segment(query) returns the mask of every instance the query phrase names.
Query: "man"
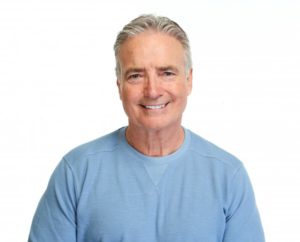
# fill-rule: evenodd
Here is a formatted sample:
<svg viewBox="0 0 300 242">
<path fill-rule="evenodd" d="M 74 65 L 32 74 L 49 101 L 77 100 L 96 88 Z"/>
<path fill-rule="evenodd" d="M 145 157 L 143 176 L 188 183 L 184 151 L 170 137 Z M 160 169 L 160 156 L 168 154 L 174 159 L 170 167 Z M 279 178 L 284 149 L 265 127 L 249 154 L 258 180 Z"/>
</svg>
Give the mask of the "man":
<svg viewBox="0 0 300 242">
<path fill-rule="evenodd" d="M 181 126 L 181 120 L 192 86 L 192 68 L 189 42 L 185 33 L 178 24 L 167 18 L 144 14 L 126 25 L 118 35 L 115 45 L 117 83 L 121 100 L 128 118 L 128 126 L 74 149 L 65 156 L 54 171 L 47 189 L 40 202 L 34 217 L 29 238 L 29 242 L 120 242 L 158 242 L 264 242 L 264 236 L 251 185 L 242 163 L 236 158 Z"/>
</svg>

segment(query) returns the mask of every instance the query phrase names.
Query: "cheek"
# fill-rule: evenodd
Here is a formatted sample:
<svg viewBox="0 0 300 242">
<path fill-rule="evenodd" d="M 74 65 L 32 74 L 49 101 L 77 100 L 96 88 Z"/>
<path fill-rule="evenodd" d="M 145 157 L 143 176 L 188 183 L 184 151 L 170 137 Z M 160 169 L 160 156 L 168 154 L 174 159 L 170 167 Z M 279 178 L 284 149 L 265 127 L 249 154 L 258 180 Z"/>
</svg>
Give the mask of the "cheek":
<svg viewBox="0 0 300 242">
<path fill-rule="evenodd" d="M 184 86 L 180 87 L 183 88 L 176 93 L 176 95 L 174 92 L 173 101 L 174 99 L 176 104 L 175 107 L 176 109 L 181 112 L 185 109 L 187 103 L 188 91 Z"/>
<path fill-rule="evenodd" d="M 140 95 L 139 95 L 137 90 L 127 89 L 129 88 L 123 88 L 122 92 L 121 93 L 121 99 L 123 103 L 124 107 L 125 106 L 135 105 L 140 99 Z"/>
<path fill-rule="evenodd" d="M 188 89 L 187 85 L 181 84 L 183 85 L 179 85 L 173 88 L 172 89 L 171 93 L 172 93 L 174 98 L 177 99 L 178 99 L 178 101 L 186 100 L 188 95 L 189 95 L 189 87 Z"/>
</svg>

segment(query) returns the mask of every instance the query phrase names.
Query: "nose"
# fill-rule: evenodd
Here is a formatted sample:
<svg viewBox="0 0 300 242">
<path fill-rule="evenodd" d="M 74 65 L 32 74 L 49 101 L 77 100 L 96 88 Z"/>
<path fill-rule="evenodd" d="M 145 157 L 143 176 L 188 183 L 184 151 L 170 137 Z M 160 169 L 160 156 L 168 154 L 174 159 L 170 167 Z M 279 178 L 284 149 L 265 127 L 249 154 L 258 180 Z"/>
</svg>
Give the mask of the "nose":
<svg viewBox="0 0 300 242">
<path fill-rule="evenodd" d="M 154 76 L 149 76 L 145 82 L 144 87 L 144 96 L 151 99 L 156 99 L 163 95 L 161 94 L 163 93 L 161 85 L 158 79 Z"/>
</svg>

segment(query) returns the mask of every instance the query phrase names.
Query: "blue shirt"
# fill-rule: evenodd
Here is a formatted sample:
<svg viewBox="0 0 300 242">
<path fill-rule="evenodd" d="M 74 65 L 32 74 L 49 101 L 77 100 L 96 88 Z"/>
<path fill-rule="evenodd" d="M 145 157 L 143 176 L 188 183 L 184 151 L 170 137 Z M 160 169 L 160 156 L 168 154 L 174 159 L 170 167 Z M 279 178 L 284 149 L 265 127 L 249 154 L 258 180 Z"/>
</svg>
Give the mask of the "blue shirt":
<svg viewBox="0 0 300 242">
<path fill-rule="evenodd" d="M 46 191 L 41 199 L 34 217 L 29 237 L 29 242 L 163 242 L 265 242 L 259 215 L 250 181 L 242 163 L 233 156 L 190 131 L 185 128 L 185 140 L 181 147 L 175 152 L 169 155 L 161 157 L 149 157 L 140 153 L 128 144 L 125 137 L 125 127 L 110 134 L 76 148 L 64 156 L 52 175 Z"/>
</svg>

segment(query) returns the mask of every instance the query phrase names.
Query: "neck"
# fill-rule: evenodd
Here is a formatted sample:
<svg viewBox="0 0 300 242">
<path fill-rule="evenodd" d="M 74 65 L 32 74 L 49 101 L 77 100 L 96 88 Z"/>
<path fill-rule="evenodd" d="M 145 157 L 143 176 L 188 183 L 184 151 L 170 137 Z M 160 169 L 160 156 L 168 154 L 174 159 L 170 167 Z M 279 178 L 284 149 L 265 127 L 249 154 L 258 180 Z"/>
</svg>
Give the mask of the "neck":
<svg viewBox="0 0 300 242">
<path fill-rule="evenodd" d="M 168 155 L 176 151 L 180 147 L 184 140 L 184 131 L 181 126 L 159 130 L 147 130 L 143 128 L 132 127 L 130 124 L 126 130 L 126 138 L 129 144 L 137 150 L 143 154 L 150 156 L 163 156 Z"/>
</svg>

